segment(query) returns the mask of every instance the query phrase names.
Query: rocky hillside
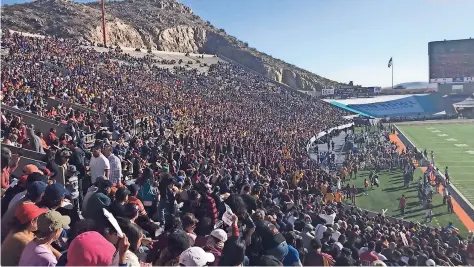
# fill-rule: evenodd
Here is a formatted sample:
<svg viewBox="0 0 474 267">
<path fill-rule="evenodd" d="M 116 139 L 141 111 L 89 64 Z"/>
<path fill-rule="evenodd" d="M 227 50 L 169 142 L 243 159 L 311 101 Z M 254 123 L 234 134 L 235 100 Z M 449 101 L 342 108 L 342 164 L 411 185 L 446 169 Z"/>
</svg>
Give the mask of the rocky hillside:
<svg viewBox="0 0 474 267">
<path fill-rule="evenodd" d="M 106 1 L 106 29 L 108 44 L 140 48 L 150 47 L 165 51 L 217 54 L 226 57 L 270 78 L 299 90 L 316 91 L 325 86 L 334 86 L 338 83 L 309 72 L 260 52 L 234 37 L 229 35 L 222 29 L 217 29 L 193 13 L 191 9 L 174 0 L 127 0 L 123 1 Z M 85 4 L 61 0 L 39 0 L 28 4 L 6 5 L 2 6 L 2 14 L 1 18 L 2 30 L 8 29 L 40 34 L 77 38 L 83 41 L 102 43 L 101 16 L 101 5 L 97 2 Z"/>
</svg>

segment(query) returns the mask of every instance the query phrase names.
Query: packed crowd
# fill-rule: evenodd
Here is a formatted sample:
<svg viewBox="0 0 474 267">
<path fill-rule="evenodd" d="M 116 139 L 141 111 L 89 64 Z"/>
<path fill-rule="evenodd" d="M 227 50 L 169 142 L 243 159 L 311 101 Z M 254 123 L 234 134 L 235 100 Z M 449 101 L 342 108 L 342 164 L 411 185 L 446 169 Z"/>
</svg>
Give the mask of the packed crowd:
<svg viewBox="0 0 474 267">
<path fill-rule="evenodd" d="M 34 125 L 26 125 L 17 117 L 2 112 L 2 137 L 18 145 L 40 142 L 45 154 L 45 164 L 22 166 L 23 175 L 14 179 L 10 175 L 19 164 L 18 157 L 2 145 L 2 265 L 53 266 L 57 265 L 166 266 L 232 266 L 255 265 L 267 266 L 401 265 L 465 265 L 474 247 L 450 228 L 436 229 L 417 224 L 394 222 L 383 216 L 371 217 L 354 207 L 348 208 L 335 199 L 327 201 L 326 195 L 337 193 L 337 177 L 322 170 L 306 155 L 306 143 L 314 134 L 344 123 L 343 112 L 319 100 L 268 84 L 266 80 L 234 65 L 222 63 L 211 66 L 207 75 L 181 68 L 171 71 L 159 68 L 151 57 L 135 58 L 116 51 L 104 53 L 79 46 L 74 40 L 53 38 L 32 38 L 6 32 L 2 38 L 2 47 L 8 48 L 8 54 L 2 57 L 2 103 L 37 115 L 59 119 L 69 126 L 66 135 L 57 137 L 53 129 L 48 133 L 34 132 Z M 89 108 L 89 113 L 60 106 L 48 110 L 46 103 L 53 96 Z M 96 141 L 90 150 L 84 146 L 84 133 L 96 133 Z M 37 146 L 24 146 L 39 153 Z"/>
</svg>

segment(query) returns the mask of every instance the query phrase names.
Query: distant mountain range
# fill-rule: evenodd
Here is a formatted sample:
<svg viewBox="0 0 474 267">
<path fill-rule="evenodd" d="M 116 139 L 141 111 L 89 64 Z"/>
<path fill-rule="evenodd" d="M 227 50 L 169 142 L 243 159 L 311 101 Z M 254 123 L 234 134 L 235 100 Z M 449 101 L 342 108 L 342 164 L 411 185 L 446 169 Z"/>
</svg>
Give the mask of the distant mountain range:
<svg viewBox="0 0 474 267">
<path fill-rule="evenodd" d="M 433 88 L 433 89 L 437 88 L 436 84 L 432 84 L 425 82 L 404 82 L 406 83 L 402 83 L 394 85 L 394 88 L 397 89 L 407 89 L 411 90 L 416 89 L 420 89 Z M 382 89 L 391 89 L 391 87 L 386 87 Z"/>
</svg>

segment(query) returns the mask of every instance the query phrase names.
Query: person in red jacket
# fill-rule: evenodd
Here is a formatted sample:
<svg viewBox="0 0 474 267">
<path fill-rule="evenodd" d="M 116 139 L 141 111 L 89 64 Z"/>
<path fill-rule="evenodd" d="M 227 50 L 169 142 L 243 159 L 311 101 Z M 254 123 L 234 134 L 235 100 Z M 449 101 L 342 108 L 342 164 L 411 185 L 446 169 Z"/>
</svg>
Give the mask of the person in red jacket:
<svg viewBox="0 0 474 267">
<path fill-rule="evenodd" d="M 360 261 L 363 266 L 371 266 L 374 261 L 379 260 L 379 258 L 374 252 L 375 247 L 375 243 L 374 241 L 370 241 L 368 244 L 368 250 L 360 254 Z"/>
</svg>

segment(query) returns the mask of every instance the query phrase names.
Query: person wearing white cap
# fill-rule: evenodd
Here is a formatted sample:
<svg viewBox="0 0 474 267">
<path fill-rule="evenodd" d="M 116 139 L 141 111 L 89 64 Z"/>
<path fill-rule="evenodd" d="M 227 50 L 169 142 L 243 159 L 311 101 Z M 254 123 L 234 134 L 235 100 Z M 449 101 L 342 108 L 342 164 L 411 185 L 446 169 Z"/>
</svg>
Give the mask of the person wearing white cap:
<svg viewBox="0 0 474 267">
<path fill-rule="evenodd" d="M 215 260 L 212 265 L 217 266 L 219 262 L 222 252 L 224 245 L 228 238 L 227 233 L 222 229 L 214 229 L 207 238 L 206 242 L 206 246 L 203 248 L 205 251 L 213 254 L 215 258 Z"/>
<path fill-rule="evenodd" d="M 209 263 L 211 263 L 215 261 L 215 256 L 211 253 L 205 252 L 202 248 L 198 247 L 190 247 L 181 253 L 179 257 L 179 265 L 182 266 L 186 266 L 201 267 L 205 266 Z"/>
</svg>

